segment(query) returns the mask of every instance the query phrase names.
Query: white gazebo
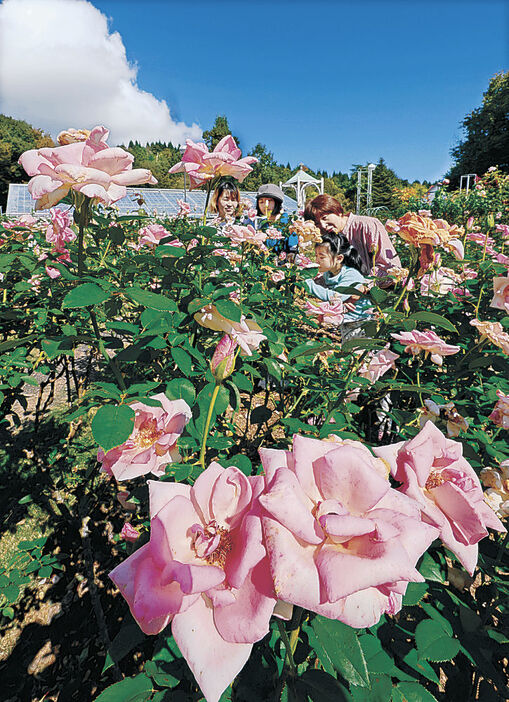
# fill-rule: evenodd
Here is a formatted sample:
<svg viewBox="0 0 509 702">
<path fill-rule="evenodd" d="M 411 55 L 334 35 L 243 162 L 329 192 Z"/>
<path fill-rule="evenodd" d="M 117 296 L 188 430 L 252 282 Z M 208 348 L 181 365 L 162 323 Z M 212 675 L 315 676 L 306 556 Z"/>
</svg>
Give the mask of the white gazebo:
<svg viewBox="0 0 509 702">
<path fill-rule="evenodd" d="M 324 178 L 319 179 L 315 178 L 304 170 L 303 164 L 300 164 L 299 169 L 293 176 L 284 183 L 280 183 L 280 188 L 291 188 L 295 191 L 297 199 L 297 205 L 299 210 L 303 210 L 306 202 L 305 189 L 311 186 L 317 188 L 320 194 L 324 194 Z"/>
</svg>

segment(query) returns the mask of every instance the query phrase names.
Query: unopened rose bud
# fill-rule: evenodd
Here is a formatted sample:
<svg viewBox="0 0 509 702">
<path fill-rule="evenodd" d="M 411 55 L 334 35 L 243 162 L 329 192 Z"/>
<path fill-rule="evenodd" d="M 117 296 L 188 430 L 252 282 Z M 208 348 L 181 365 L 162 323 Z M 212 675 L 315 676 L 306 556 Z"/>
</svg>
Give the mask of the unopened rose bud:
<svg viewBox="0 0 509 702">
<path fill-rule="evenodd" d="M 133 543 L 138 539 L 140 535 L 139 531 L 132 526 L 129 522 L 126 522 L 122 528 L 120 533 L 120 537 L 126 541 Z"/>
<path fill-rule="evenodd" d="M 473 226 L 474 222 L 474 217 L 472 216 L 468 218 L 466 225 L 467 230 L 471 230 Z"/>
<path fill-rule="evenodd" d="M 487 217 L 487 223 L 490 228 L 493 228 L 495 225 L 495 221 L 493 213 L 489 213 Z"/>
<path fill-rule="evenodd" d="M 238 343 L 228 335 L 226 333 L 220 341 L 217 346 L 210 363 L 211 370 L 214 377 L 217 382 L 221 382 L 232 374 L 235 366 L 235 353 Z"/>
</svg>

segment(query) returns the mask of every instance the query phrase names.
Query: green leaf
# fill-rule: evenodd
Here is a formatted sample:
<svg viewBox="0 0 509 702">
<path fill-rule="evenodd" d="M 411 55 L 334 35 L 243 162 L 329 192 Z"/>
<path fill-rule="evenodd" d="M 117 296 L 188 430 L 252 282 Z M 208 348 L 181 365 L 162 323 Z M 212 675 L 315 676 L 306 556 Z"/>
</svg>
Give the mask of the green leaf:
<svg viewBox="0 0 509 702">
<path fill-rule="evenodd" d="M 174 312 L 179 310 L 175 301 L 161 294 L 154 293 L 140 288 L 133 287 L 123 290 L 124 294 L 129 297 L 135 302 L 148 308 L 163 311 L 169 311 Z"/>
<path fill-rule="evenodd" d="M 326 670 L 332 665 L 351 685 L 369 686 L 369 676 L 365 658 L 355 630 L 339 621 L 327 619 L 321 616 L 316 616 L 311 623 L 313 637 L 310 631 L 310 641 L 319 657 L 323 662 L 323 656 L 328 663 Z"/>
<path fill-rule="evenodd" d="M 247 392 L 251 392 L 253 389 L 253 384 L 251 380 L 246 376 L 236 371 L 230 379 L 230 381 L 234 383 L 241 391 Z"/>
<path fill-rule="evenodd" d="M 417 650 L 413 647 L 403 659 L 404 663 L 418 673 L 418 675 L 423 676 L 439 685 L 440 681 L 438 676 L 430 664 L 425 660 L 419 658 Z"/>
<path fill-rule="evenodd" d="M 331 345 L 318 343 L 314 341 L 308 341 L 304 343 L 297 346 L 289 352 L 288 356 L 289 360 L 291 360 L 301 356 L 313 355 L 317 353 L 323 351 L 332 349 Z"/>
<path fill-rule="evenodd" d="M 62 305 L 62 309 L 87 307 L 103 303 L 109 298 L 109 294 L 97 285 L 93 283 L 84 283 L 71 290 L 64 298 Z"/>
<path fill-rule="evenodd" d="M 433 557 L 428 553 L 424 553 L 421 563 L 418 569 L 421 574 L 427 580 L 435 581 L 441 583 L 445 583 L 445 572 L 443 567 L 433 559 Z"/>
<path fill-rule="evenodd" d="M 154 689 L 150 678 L 146 674 L 142 673 L 134 677 L 125 679 L 106 688 L 99 696 L 95 698 L 95 702 L 147 702 L 151 699 Z"/>
<path fill-rule="evenodd" d="M 0 343 L 0 354 L 10 350 L 18 347 L 37 338 L 37 334 L 33 334 L 31 335 L 19 338 L 11 339 Z"/>
<path fill-rule="evenodd" d="M 2 615 L 11 621 L 14 617 L 14 610 L 12 607 L 8 606 L 9 607 L 4 607 L 2 611 Z"/>
<path fill-rule="evenodd" d="M 171 354 L 178 368 L 187 376 L 191 375 L 192 369 L 192 359 L 190 355 L 185 351 L 179 347 L 171 348 Z"/>
<path fill-rule="evenodd" d="M 99 408 L 92 421 L 91 428 L 94 439 L 105 452 L 125 442 L 133 430 L 135 413 L 128 405 L 106 405 Z"/>
<path fill-rule="evenodd" d="M 392 682 L 390 677 L 383 675 L 371 678 L 371 688 L 352 687 L 351 692 L 354 702 L 390 702 L 391 700 L 393 687 Z"/>
<path fill-rule="evenodd" d="M 348 340 L 341 345 L 341 351 L 346 352 L 359 349 L 372 349 L 384 347 L 387 342 L 387 340 L 362 337 L 355 337 Z"/>
<path fill-rule="evenodd" d="M 410 606 L 417 605 L 423 598 L 426 594 L 428 590 L 428 585 L 425 583 L 409 583 L 405 594 L 403 600 L 403 606 Z"/>
<path fill-rule="evenodd" d="M 17 503 L 21 505 L 26 504 L 32 502 L 33 500 L 32 496 L 29 494 L 20 499 Z"/>
<path fill-rule="evenodd" d="M 183 378 L 174 378 L 166 385 L 166 394 L 168 398 L 173 400 L 182 399 L 191 407 L 193 406 L 196 396 L 195 388 L 190 380 Z"/>
<path fill-rule="evenodd" d="M 392 702 L 437 702 L 436 698 L 424 687 L 418 683 L 410 682 L 401 682 L 393 689 L 392 698 Z"/>
<path fill-rule="evenodd" d="M 240 470 L 247 476 L 252 476 L 252 463 L 248 456 L 242 454 L 238 454 L 233 456 L 227 460 L 220 463 L 226 467 L 231 466 L 235 466 Z"/>
<path fill-rule="evenodd" d="M 419 321 L 426 322 L 445 329 L 452 332 L 457 332 L 457 328 L 446 318 L 433 312 L 425 311 L 420 311 L 411 315 L 406 319 L 409 321 Z"/>
<path fill-rule="evenodd" d="M 352 698 L 349 694 L 339 683 L 336 678 L 324 671 L 316 669 L 308 669 L 295 681 L 297 692 L 302 691 L 310 697 L 313 702 L 349 702 Z"/>
<path fill-rule="evenodd" d="M 460 644 L 458 640 L 453 638 L 443 627 L 439 622 L 430 619 L 421 621 L 416 628 L 415 637 L 418 653 L 420 658 L 436 662 L 440 662 L 452 660 L 456 656 L 460 649 Z"/>
<path fill-rule="evenodd" d="M 239 305 L 230 300 L 219 299 L 214 302 L 214 303 L 218 312 L 225 317 L 230 320 L 236 322 L 240 322 L 242 315 L 242 311 Z"/>
<path fill-rule="evenodd" d="M 267 369 L 268 373 L 278 381 L 281 381 L 282 374 L 281 372 L 281 368 L 278 362 L 271 358 L 266 358 L 262 360 Z"/>
<path fill-rule="evenodd" d="M 110 644 L 102 671 L 102 674 L 115 664 L 122 660 L 132 649 L 144 640 L 145 636 L 136 622 L 130 617 L 123 624 L 120 630 Z"/>
<path fill-rule="evenodd" d="M 378 637 L 371 634 L 362 634 L 358 639 L 366 660 L 367 669 L 371 675 L 376 674 L 393 675 L 395 667 L 394 662 L 390 655 L 384 650 Z"/>
</svg>

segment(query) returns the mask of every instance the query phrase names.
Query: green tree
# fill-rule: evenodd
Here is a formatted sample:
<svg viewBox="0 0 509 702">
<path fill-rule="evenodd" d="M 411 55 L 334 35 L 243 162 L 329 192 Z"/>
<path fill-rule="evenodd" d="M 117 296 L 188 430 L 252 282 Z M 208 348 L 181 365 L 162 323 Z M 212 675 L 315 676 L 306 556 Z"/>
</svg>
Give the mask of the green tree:
<svg viewBox="0 0 509 702">
<path fill-rule="evenodd" d="M 22 153 L 30 149 L 46 147 L 54 145 L 52 138 L 41 130 L 33 127 L 25 121 L 15 119 L 5 115 L 0 115 L 0 203 L 4 208 L 6 204 L 9 183 L 27 182 L 29 178 L 23 168 L 18 164 L 18 160 Z"/>
<path fill-rule="evenodd" d="M 484 174 L 490 166 L 498 166 L 500 170 L 509 173 L 509 71 L 495 74 L 491 79 L 487 90 L 483 95 L 482 105 L 466 115 L 462 122 L 465 138 L 452 148 L 451 154 L 455 161 L 453 166 L 447 175 L 453 186 L 458 185 L 461 174 L 474 173 L 480 175 Z"/>
<path fill-rule="evenodd" d="M 208 146 L 209 150 L 213 150 L 222 138 L 232 133 L 226 115 L 217 115 L 214 124 L 210 130 L 204 131 L 202 136 L 203 140 Z M 238 145 L 239 145 L 239 141 L 237 137 L 232 135 Z"/>
</svg>

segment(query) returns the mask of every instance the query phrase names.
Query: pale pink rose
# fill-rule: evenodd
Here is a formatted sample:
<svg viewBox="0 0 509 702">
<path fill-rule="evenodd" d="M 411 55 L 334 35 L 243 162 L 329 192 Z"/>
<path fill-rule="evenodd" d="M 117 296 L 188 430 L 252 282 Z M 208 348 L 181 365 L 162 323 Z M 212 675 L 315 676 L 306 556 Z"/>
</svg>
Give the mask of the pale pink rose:
<svg viewBox="0 0 509 702">
<path fill-rule="evenodd" d="M 472 216 L 468 218 L 466 225 L 467 230 L 471 230 L 473 226 L 474 222 L 474 217 Z"/>
<path fill-rule="evenodd" d="M 496 252 L 493 246 L 495 244 L 495 240 L 486 234 L 479 233 L 475 232 L 471 232 L 466 235 L 467 240 L 471 241 L 486 249 L 486 253 L 491 256 L 492 255 L 496 255 Z"/>
<path fill-rule="evenodd" d="M 146 634 L 159 634 L 171 620 L 172 634 L 208 702 L 218 702 L 221 694 L 243 667 L 250 655 L 253 643 L 263 638 L 269 631 L 269 623 L 276 601 L 262 537 L 260 510 L 257 498 L 263 488 L 263 476 L 247 477 L 235 467 L 224 468 L 213 462 L 197 479 L 193 486 L 177 483 L 149 481 L 151 528 L 150 542 L 143 546 L 110 573 L 111 578 L 127 601 L 135 619 Z"/>
<path fill-rule="evenodd" d="M 500 231 L 502 234 L 502 238 L 509 238 L 509 225 L 505 224 L 497 224 L 495 227 L 496 231 Z"/>
<path fill-rule="evenodd" d="M 418 214 L 423 217 L 432 217 L 432 213 L 431 210 L 427 209 L 421 209 L 423 210 L 418 210 Z"/>
<path fill-rule="evenodd" d="M 444 356 L 453 355 L 460 351 L 460 347 L 448 344 L 433 331 L 428 329 L 424 331 L 415 330 L 407 332 L 395 333 L 391 333 L 391 336 L 405 346 L 405 351 L 409 352 L 416 355 L 423 351 L 430 354 L 430 360 L 438 365 L 442 365 Z"/>
<path fill-rule="evenodd" d="M 133 155 L 118 147 L 109 148 L 105 142 L 110 132 L 101 125 L 93 129 L 85 141 L 75 141 L 62 146 L 29 150 L 20 157 L 19 162 L 31 178 L 27 187 L 36 202 L 36 210 L 52 207 L 72 190 L 79 192 L 91 199 L 96 199 L 109 205 L 126 196 L 126 186 L 145 183 L 158 183 L 149 170 L 143 169 L 132 169 Z"/>
<path fill-rule="evenodd" d="M 283 238 L 283 234 L 275 227 L 274 226 L 270 226 L 265 230 L 266 236 L 268 239 L 279 240 Z"/>
<path fill-rule="evenodd" d="M 464 260 L 464 247 L 463 242 L 459 239 L 452 238 L 448 241 L 443 243 L 443 248 L 452 253 L 456 260 Z"/>
<path fill-rule="evenodd" d="M 212 357 L 210 364 L 211 371 L 216 381 L 221 382 L 231 375 L 235 367 L 236 351 L 238 343 L 227 334 L 225 334 L 220 341 L 217 346 Z"/>
<path fill-rule="evenodd" d="M 472 576 L 477 561 L 478 551 L 477 543 L 488 534 L 486 527 L 506 531 L 500 521 L 484 501 L 482 488 L 476 473 L 462 455 L 462 443 L 446 438 L 432 422 L 427 422 L 423 429 L 411 440 L 388 446 L 374 448 L 374 453 L 389 463 L 393 477 L 402 483 L 400 490 L 418 503 L 422 511 L 423 519 L 440 530 L 440 537 L 446 547 L 455 554 Z"/>
<path fill-rule="evenodd" d="M 61 273 L 58 269 L 50 266 L 46 266 L 45 270 L 47 275 L 52 279 L 56 279 L 56 278 L 60 277 Z"/>
<path fill-rule="evenodd" d="M 229 335 L 237 342 L 241 349 L 241 355 L 251 356 L 253 350 L 257 349 L 261 343 L 266 337 L 262 332 L 261 327 L 253 320 L 247 319 L 243 314 L 239 323 L 228 319 L 218 312 L 214 305 L 208 305 L 194 315 L 195 321 L 206 328 L 216 331 L 221 331 Z"/>
<path fill-rule="evenodd" d="M 278 270 L 271 273 L 270 278 L 272 282 L 276 283 L 280 282 L 285 279 L 285 275 L 283 271 L 279 270 Z"/>
<path fill-rule="evenodd" d="M 104 453 L 102 449 L 98 450 L 97 460 L 102 463 L 102 470 L 119 481 L 134 478 L 150 472 L 158 477 L 165 474 L 165 466 L 171 462 L 180 462 L 181 458 L 177 446 L 177 442 L 191 416 L 191 409 L 184 400 L 169 400 L 163 392 L 149 398 L 161 402 L 161 407 L 150 406 L 140 402 L 135 402 L 130 405 L 135 412 L 134 427 L 132 433 L 124 443 Z"/>
<path fill-rule="evenodd" d="M 498 400 L 492 412 L 489 417 L 496 425 L 505 429 L 509 429 L 509 395 L 505 395 L 501 390 L 497 390 L 496 395 L 497 393 Z"/>
<path fill-rule="evenodd" d="M 313 267 L 318 267 L 318 263 L 312 260 L 308 257 L 303 254 L 297 254 L 296 259 L 295 257 L 295 262 L 298 268 L 306 269 Z"/>
<path fill-rule="evenodd" d="M 334 298 L 331 302 L 323 301 L 314 301 L 306 300 L 305 305 L 305 314 L 308 316 L 315 317 L 319 324 L 323 324 L 340 325 L 344 319 L 344 308 L 342 300 L 339 298 Z"/>
<path fill-rule="evenodd" d="M 439 295 L 443 295 L 454 289 L 459 281 L 459 277 L 452 269 L 446 268 L 440 268 L 434 270 L 430 273 L 425 274 L 420 281 L 420 291 L 422 296 L 430 296 L 434 293 Z"/>
<path fill-rule="evenodd" d="M 187 248 L 188 251 L 194 248 L 198 245 L 199 242 L 198 239 L 194 238 L 189 241 Z"/>
<path fill-rule="evenodd" d="M 229 299 L 237 304 L 240 304 L 240 291 L 238 290 L 236 290 L 229 293 Z"/>
<path fill-rule="evenodd" d="M 77 236 L 75 232 L 71 229 L 71 217 L 69 212 L 65 212 L 58 208 L 52 208 L 50 211 L 51 223 L 46 229 L 46 241 L 54 246 L 52 251 L 62 253 L 66 252 L 66 244 L 75 240 Z"/>
<path fill-rule="evenodd" d="M 472 269 L 468 268 L 464 268 L 461 274 L 462 281 L 463 280 L 469 280 L 476 279 L 478 276 L 478 272 Z"/>
<path fill-rule="evenodd" d="M 186 148 L 181 161 L 170 168 L 169 173 L 186 172 L 190 180 L 190 188 L 193 189 L 219 176 L 232 176 L 241 183 L 252 170 L 252 164 L 259 160 L 254 157 L 247 157 L 241 158 L 241 151 L 237 146 L 232 136 L 228 135 L 219 142 L 211 153 L 204 143 L 196 143 L 191 140 L 186 140 Z"/>
<path fill-rule="evenodd" d="M 505 276 L 506 277 L 494 277 L 493 282 L 494 296 L 490 303 L 490 307 L 504 310 L 509 313 L 509 277 Z"/>
<path fill-rule="evenodd" d="M 177 199 L 177 205 L 179 206 L 179 210 L 177 214 L 177 217 L 185 217 L 189 215 L 191 211 L 191 207 L 190 204 L 181 199 Z"/>
<path fill-rule="evenodd" d="M 369 379 L 373 383 L 375 382 L 387 372 L 392 369 L 396 369 L 395 361 L 401 356 L 389 350 L 389 346 L 387 343 L 387 346 L 377 352 L 371 353 L 358 371 L 359 376 Z"/>
<path fill-rule="evenodd" d="M 497 263 L 499 263 L 508 267 L 509 267 L 509 258 L 506 254 L 500 253 L 498 253 L 493 256 L 492 255 L 492 260 Z"/>
<path fill-rule="evenodd" d="M 276 595 L 283 600 L 313 611 L 332 619 L 338 619 L 353 627 L 373 626 L 384 612 L 394 614 L 399 611 L 408 582 L 422 582 L 423 578 L 416 569 L 416 562 L 437 535 L 437 530 L 421 522 L 418 506 L 413 501 L 390 487 L 384 466 L 359 442 L 321 441 L 294 435 L 292 451 L 259 449 L 266 478 L 266 488 L 259 500 L 267 512 L 261 517 Z"/>
<path fill-rule="evenodd" d="M 140 532 L 136 529 L 128 522 L 124 523 L 124 524 L 120 533 L 120 537 L 124 540 L 133 543 L 139 538 Z"/>
<path fill-rule="evenodd" d="M 28 279 L 27 282 L 31 288 L 34 292 L 39 292 L 43 277 L 41 274 L 35 274 Z"/>
<path fill-rule="evenodd" d="M 173 236 L 171 232 L 167 230 L 160 224 L 152 224 L 140 229 L 139 234 L 138 247 L 147 246 L 152 249 L 159 245 L 163 239 Z M 177 239 L 173 239 L 172 241 L 165 243 L 172 246 L 184 247 L 181 241 Z"/>
<path fill-rule="evenodd" d="M 238 225 L 231 225 L 224 228 L 222 233 L 226 236 L 229 237 L 233 245 L 251 244 L 261 248 L 267 238 L 267 234 L 261 231 L 257 231 L 250 225 L 246 226 Z"/>
<path fill-rule="evenodd" d="M 502 325 L 498 322 L 483 321 L 475 319 L 470 321 L 470 324 L 476 327 L 481 337 L 481 341 L 488 339 L 493 344 L 498 347 L 507 355 L 509 355 L 509 334 L 504 331 Z"/>
</svg>

